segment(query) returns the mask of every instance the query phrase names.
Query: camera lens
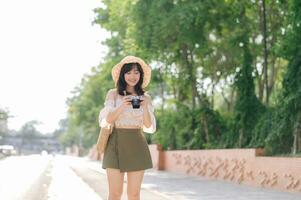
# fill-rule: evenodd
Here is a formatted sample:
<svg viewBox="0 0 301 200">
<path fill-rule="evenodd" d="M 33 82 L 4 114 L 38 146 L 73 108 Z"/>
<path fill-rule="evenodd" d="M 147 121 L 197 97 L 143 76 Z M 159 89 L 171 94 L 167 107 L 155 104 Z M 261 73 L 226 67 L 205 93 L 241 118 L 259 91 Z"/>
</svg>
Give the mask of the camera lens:
<svg viewBox="0 0 301 200">
<path fill-rule="evenodd" d="M 132 105 L 133 109 L 137 109 L 140 108 L 140 99 L 138 98 L 133 98 L 131 104 L 132 102 Z"/>
</svg>

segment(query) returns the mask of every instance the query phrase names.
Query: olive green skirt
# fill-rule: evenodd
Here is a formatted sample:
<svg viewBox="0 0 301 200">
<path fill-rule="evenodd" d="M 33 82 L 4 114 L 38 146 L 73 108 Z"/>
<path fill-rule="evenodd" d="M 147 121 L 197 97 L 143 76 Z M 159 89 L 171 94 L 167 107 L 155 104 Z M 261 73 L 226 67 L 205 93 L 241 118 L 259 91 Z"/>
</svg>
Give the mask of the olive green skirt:
<svg viewBox="0 0 301 200">
<path fill-rule="evenodd" d="M 143 170 L 148 169 L 153 167 L 152 161 L 150 153 L 146 139 L 141 129 L 130 129 L 114 128 L 112 133 L 109 138 L 104 154 L 102 165 L 102 169 L 111 168 L 120 169 L 120 172 L 125 172 Z"/>
</svg>

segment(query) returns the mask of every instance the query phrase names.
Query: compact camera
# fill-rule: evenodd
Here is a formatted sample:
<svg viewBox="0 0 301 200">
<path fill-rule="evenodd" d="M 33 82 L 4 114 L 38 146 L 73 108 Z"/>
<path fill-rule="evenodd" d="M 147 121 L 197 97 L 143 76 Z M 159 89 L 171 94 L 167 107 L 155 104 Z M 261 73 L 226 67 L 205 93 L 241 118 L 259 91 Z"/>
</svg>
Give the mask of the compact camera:
<svg viewBox="0 0 301 200">
<path fill-rule="evenodd" d="M 142 100 L 141 101 L 140 96 L 131 96 L 131 102 L 133 109 L 139 109 L 140 107 L 140 103 Z"/>
</svg>

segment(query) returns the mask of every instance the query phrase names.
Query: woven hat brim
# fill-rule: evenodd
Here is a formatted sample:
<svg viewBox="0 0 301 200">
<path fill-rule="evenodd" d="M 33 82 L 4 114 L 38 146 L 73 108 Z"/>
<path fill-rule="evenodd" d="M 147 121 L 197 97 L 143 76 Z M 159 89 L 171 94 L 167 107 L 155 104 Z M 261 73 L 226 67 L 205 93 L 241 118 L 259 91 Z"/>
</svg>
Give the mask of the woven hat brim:
<svg viewBox="0 0 301 200">
<path fill-rule="evenodd" d="M 144 75 L 143 79 L 142 88 L 143 88 L 147 87 L 150 82 L 151 78 L 151 70 L 150 66 L 147 65 L 141 58 L 133 56 L 127 56 L 124 58 L 117 64 L 112 68 L 112 77 L 115 83 L 115 86 L 117 86 L 117 82 L 120 74 L 121 68 L 122 68 L 124 64 L 133 63 L 139 63 L 143 71 Z"/>
</svg>

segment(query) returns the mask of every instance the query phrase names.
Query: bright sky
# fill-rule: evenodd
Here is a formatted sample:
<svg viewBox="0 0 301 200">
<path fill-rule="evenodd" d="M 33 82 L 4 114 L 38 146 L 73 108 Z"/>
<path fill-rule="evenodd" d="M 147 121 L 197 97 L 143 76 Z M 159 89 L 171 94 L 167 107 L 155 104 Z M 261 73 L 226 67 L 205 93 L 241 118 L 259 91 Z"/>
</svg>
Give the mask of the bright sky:
<svg viewBox="0 0 301 200">
<path fill-rule="evenodd" d="M 50 132 L 57 128 L 60 119 L 65 118 L 67 107 L 65 102 L 67 98 L 71 96 L 71 91 L 80 83 L 82 76 L 90 71 L 91 67 L 97 66 L 105 54 L 106 48 L 99 43 L 110 35 L 97 25 L 92 26 L 91 22 L 94 18 L 93 8 L 100 6 L 102 0 L 0 0 L 0 107 L 7 108 L 14 117 L 9 119 L 8 128 L 17 130 L 26 122 L 32 120 L 37 120 L 43 123 L 37 128 L 44 133 Z"/>
</svg>

